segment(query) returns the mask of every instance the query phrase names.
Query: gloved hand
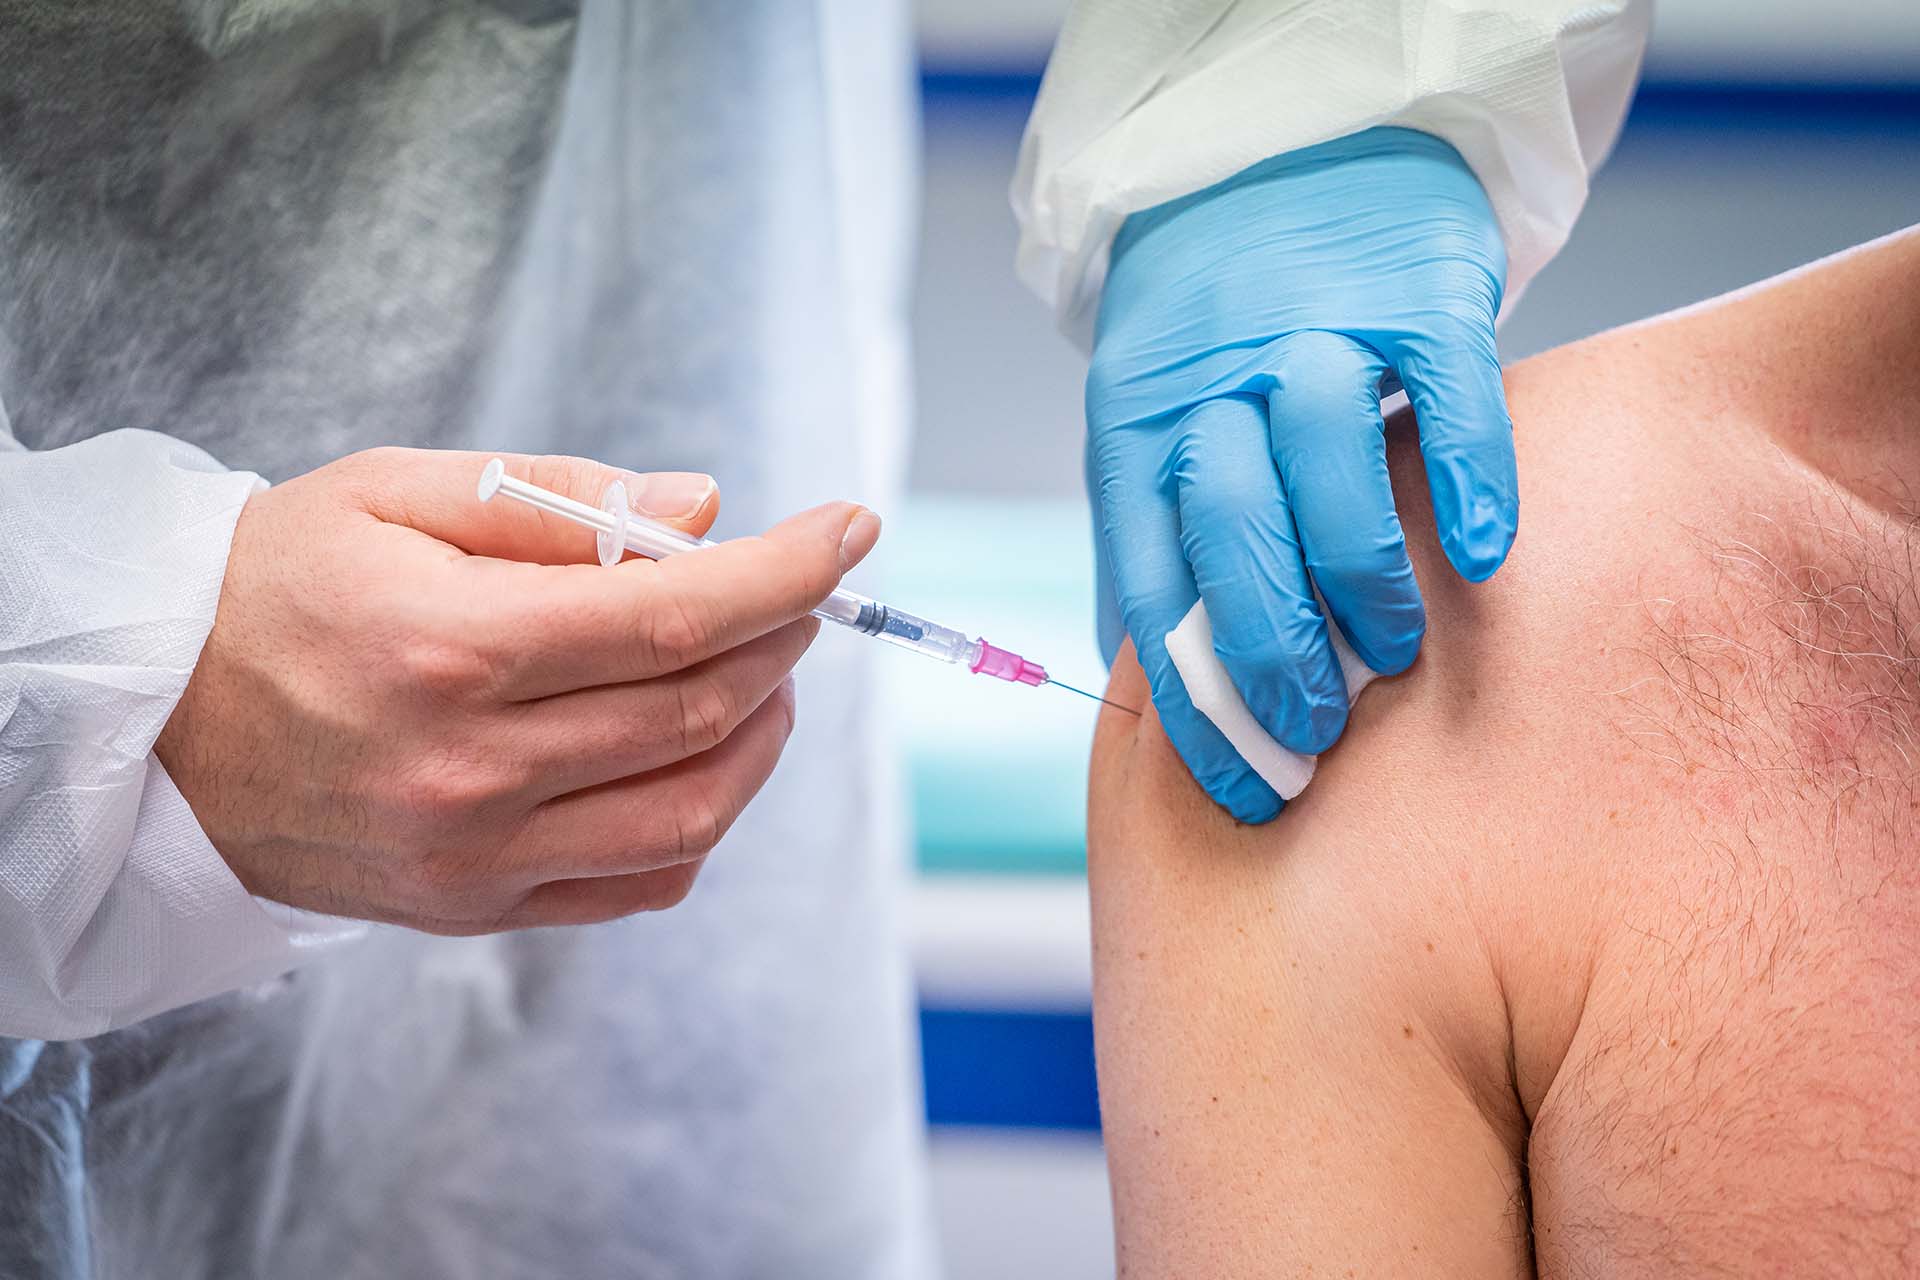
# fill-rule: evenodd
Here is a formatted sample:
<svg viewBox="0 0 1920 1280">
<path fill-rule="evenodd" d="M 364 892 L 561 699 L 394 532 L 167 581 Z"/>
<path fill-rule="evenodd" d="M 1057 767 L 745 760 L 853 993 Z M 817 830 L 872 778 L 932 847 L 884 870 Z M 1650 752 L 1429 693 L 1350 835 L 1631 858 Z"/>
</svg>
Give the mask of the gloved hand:
<svg viewBox="0 0 1920 1280">
<path fill-rule="evenodd" d="M 1425 616 L 1389 488 L 1380 396 L 1404 384 L 1417 416 L 1441 544 L 1454 567 L 1472 582 L 1487 579 L 1505 559 L 1518 522 L 1516 467 L 1493 330 L 1505 281 L 1505 247 L 1491 207 L 1473 172 L 1445 141 L 1407 129 L 1381 128 L 1266 160 L 1209 189 L 1130 216 L 1116 236 L 1087 384 L 1088 464 L 1103 582 L 1101 641 L 1110 661 L 1125 631 L 1133 637 L 1167 733 L 1208 793 L 1243 822 L 1268 821 L 1281 803 L 1189 701 L 1163 641 L 1199 598 L 1206 602 L 1216 650 L 1254 715 L 1281 745 L 1303 754 L 1324 751 L 1344 729 L 1349 702 L 1314 589 L 1360 657 L 1380 673 L 1399 673 L 1416 657 Z"/>
</svg>

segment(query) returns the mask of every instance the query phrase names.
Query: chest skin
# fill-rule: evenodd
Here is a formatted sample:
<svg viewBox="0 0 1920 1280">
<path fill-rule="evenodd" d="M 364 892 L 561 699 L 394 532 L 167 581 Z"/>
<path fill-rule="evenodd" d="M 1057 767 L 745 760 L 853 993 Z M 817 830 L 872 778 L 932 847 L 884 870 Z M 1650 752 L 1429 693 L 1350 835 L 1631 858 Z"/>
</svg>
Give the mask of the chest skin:
<svg viewBox="0 0 1920 1280">
<path fill-rule="evenodd" d="M 1555 1035 L 1534 1041 L 1545 1092 L 1528 1100 L 1536 1257 L 1540 1275 L 1695 1273 L 1878 1275 L 1911 1246 L 1920 1204 L 1920 1091 L 1908 1069 L 1920 1047 L 1920 830 L 1914 800 L 1913 558 L 1920 545 L 1914 526 L 1775 456 L 1714 513 L 1644 550 L 1628 609 L 1597 604 L 1595 630 L 1619 629 L 1600 664 L 1604 686 L 1587 685 L 1569 709 L 1603 732 L 1589 758 L 1618 794 L 1590 798 L 1591 842 L 1555 852 L 1532 888 L 1563 935 L 1582 936 L 1580 979 L 1560 981 Z M 1583 909 L 1558 892 L 1571 884 L 1591 891 Z"/>
<path fill-rule="evenodd" d="M 1535 534 L 1487 601 L 1421 564 L 1435 625 L 1436 670 L 1473 673 L 1464 688 L 1413 690 L 1451 766 L 1414 789 L 1451 876 L 1468 885 L 1474 933 L 1490 958 L 1508 1013 L 1513 1090 L 1528 1123 L 1515 1163 L 1526 1172 L 1536 1273 L 1545 1276 L 1700 1274 L 1893 1275 L 1920 1222 L 1920 1090 L 1907 1067 L 1920 1050 L 1920 829 L 1915 799 L 1919 531 L 1906 511 L 1879 507 L 1759 437 L 1731 401 L 1675 404 L 1663 369 L 1637 381 L 1601 372 L 1636 368 L 1643 338 L 1629 330 L 1523 366 L 1511 387 L 1517 421 L 1583 423 L 1592 435 L 1522 443 Z M 1663 346 L 1686 350 L 1684 319 Z M 1581 403 L 1581 390 L 1604 386 L 1611 398 Z"/>
</svg>

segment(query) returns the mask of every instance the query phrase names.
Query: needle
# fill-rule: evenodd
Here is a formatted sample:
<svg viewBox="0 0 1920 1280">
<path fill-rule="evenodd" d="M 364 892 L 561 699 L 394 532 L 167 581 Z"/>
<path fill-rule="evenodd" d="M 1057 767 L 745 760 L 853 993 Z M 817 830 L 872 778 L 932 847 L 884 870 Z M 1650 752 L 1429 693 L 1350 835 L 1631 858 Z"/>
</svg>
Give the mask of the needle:
<svg viewBox="0 0 1920 1280">
<path fill-rule="evenodd" d="M 1141 714 L 1138 710 L 1111 701 L 1100 696 L 1049 677 L 1046 682 L 1118 710 L 1137 716 Z"/>
</svg>

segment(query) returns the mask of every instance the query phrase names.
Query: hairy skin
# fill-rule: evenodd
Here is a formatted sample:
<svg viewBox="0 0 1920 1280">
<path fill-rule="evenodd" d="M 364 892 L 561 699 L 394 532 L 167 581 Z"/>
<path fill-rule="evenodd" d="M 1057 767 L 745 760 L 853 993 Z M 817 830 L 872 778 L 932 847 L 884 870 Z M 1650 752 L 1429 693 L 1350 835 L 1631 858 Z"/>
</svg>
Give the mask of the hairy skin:
<svg viewBox="0 0 1920 1280">
<path fill-rule="evenodd" d="M 1088 855 L 1095 910 L 1096 1031 L 1123 1274 L 1140 1276 L 1911 1275 L 1920 1272 L 1920 796 L 1920 409 L 1920 234 L 1907 232 L 1729 298 L 1552 352 L 1508 371 L 1526 517 L 1511 561 L 1488 585 L 1460 584 L 1435 547 L 1411 431 L 1393 431 L 1392 472 L 1431 620 L 1423 657 L 1407 675 L 1373 685 L 1306 794 L 1271 826 L 1242 828 L 1205 802 L 1151 718 L 1104 715 L 1095 748 Z M 1144 707 L 1144 680 L 1124 657 L 1109 696 Z"/>
</svg>

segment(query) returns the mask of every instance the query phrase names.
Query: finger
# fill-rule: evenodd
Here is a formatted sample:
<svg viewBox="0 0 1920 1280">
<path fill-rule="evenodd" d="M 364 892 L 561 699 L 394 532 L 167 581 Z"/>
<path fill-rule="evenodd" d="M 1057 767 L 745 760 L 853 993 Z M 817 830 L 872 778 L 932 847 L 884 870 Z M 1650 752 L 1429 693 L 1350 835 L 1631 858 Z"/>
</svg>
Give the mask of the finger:
<svg viewBox="0 0 1920 1280">
<path fill-rule="evenodd" d="M 507 708 L 504 731 L 523 753 L 534 778 L 530 798 L 540 801 L 656 769 L 704 753 L 723 743 L 786 679 L 815 636 L 821 623 L 806 617 L 686 669 L 656 679 L 569 691 Z"/>
<path fill-rule="evenodd" d="M 1120 613 L 1150 684 L 1158 713 L 1178 753 L 1208 794 L 1242 822 L 1265 822 L 1279 813 L 1280 798 L 1243 760 L 1214 725 L 1194 707 L 1166 648 L 1166 638 L 1198 601 L 1198 591 L 1181 542 L 1179 516 L 1160 448 L 1164 423 L 1138 433 L 1125 430 L 1098 432 L 1093 444 L 1093 470 L 1099 480 L 1096 496 Z"/>
<path fill-rule="evenodd" d="M 1424 633 L 1425 615 L 1395 505 L 1387 464 L 1378 388 L 1386 361 L 1373 349 L 1340 335 L 1306 331 L 1285 341 L 1275 353 L 1275 385 L 1268 397 L 1272 457 L 1293 516 L 1310 578 L 1345 638 L 1368 667 L 1385 674 L 1398 674 L 1415 660 Z"/>
<path fill-rule="evenodd" d="M 1441 546 L 1456 570 L 1469 581 L 1485 581 L 1504 561 L 1516 534 L 1519 502 L 1512 425 L 1507 407 L 1491 319 L 1482 324 L 1449 324 L 1439 336 L 1408 342 L 1393 356 L 1415 412 Z"/>
<path fill-rule="evenodd" d="M 542 694 L 647 679 L 689 667 L 807 615 L 838 585 L 842 573 L 866 555 L 878 537 L 879 517 L 853 503 L 833 503 L 796 515 L 762 536 L 741 538 L 677 555 L 662 561 L 630 560 L 615 566 L 535 566 L 475 558 L 459 566 L 468 578 L 465 633 L 481 653 L 506 697 L 527 689 Z"/>
<path fill-rule="evenodd" d="M 1297 753 L 1315 753 L 1330 745 L 1344 727 L 1348 709 L 1345 686 L 1319 606 L 1314 599 L 1291 513 L 1269 452 L 1267 406 L 1247 396 L 1231 396 L 1205 402 L 1191 410 L 1183 423 L 1176 472 L 1183 547 L 1211 622 L 1214 649 L 1255 719 L 1283 746 Z"/>
<path fill-rule="evenodd" d="M 536 807 L 506 846 L 505 861 L 534 882 L 650 871 L 691 861 L 711 851 L 770 776 L 791 731 L 795 711 L 791 682 L 783 684 L 716 747 L 672 766 L 561 796 Z"/>
<path fill-rule="evenodd" d="M 404 524 L 472 555 L 545 564 L 598 563 L 594 531 L 508 498 L 481 502 L 475 490 L 483 467 L 494 456 L 502 457 L 508 473 L 597 508 L 610 481 L 624 482 L 632 505 L 644 514 L 695 536 L 704 536 L 719 512 L 719 492 L 710 475 L 682 472 L 633 473 L 582 458 L 394 448 L 373 450 L 354 456 L 366 473 L 361 494 L 369 510 L 391 523 Z"/>
<path fill-rule="evenodd" d="M 554 881 L 537 887 L 497 925 L 499 930 L 596 924 L 642 912 L 664 910 L 679 904 L 688 895 L 705 860 L 701 858 L 650 872 Z"/>
</svg>

